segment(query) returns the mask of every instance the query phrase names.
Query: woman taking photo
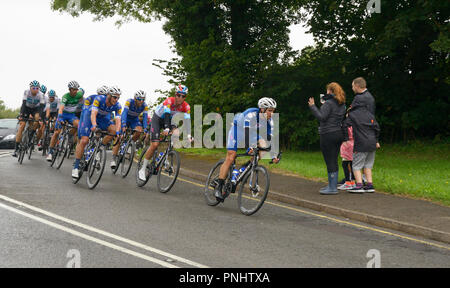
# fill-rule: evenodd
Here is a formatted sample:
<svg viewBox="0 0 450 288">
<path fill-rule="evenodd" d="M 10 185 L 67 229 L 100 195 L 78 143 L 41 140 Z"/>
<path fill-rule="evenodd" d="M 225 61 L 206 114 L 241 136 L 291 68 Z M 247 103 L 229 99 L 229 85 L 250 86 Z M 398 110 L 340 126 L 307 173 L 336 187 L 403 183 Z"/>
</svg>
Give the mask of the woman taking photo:
<svg viewBox="0 0 450 288">
<path fill-rule="evenodd" d="M 320 122 L 319 130 L 320 140 L 320 145 L 323 156 L 327 166 L 328 176 L 328 186 L 320 189 L 320 194 L 329 195 L 338 194 L 337 186 L 338 178 L 338 156 L 344 137 L 342 125 L 346 111 L 345 102 L 345 93 L 340 85 L 335 82 L 333 82 L 327 85 L 327 94 L 322 97 L 321 98 L 322 105 L 319 111 L 314 102 L 314 98 L 310 97 L 308 103 L 312 113 Z"/>
</svg>

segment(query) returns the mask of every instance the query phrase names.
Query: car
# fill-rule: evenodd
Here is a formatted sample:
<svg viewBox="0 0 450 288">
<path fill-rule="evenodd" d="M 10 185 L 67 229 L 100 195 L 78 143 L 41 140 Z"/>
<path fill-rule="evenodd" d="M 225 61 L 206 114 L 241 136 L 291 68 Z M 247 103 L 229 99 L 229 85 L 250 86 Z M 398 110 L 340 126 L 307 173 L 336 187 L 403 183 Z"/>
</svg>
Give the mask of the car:
<svg viewBox="0 0 450 288">
<path fill-rule="evenodd" d="M 0 149 L 14 149 L 15 144 L 16 134 L 18 126 L 18 122 L 17 119 L 0 119 Z"/>
</svg>

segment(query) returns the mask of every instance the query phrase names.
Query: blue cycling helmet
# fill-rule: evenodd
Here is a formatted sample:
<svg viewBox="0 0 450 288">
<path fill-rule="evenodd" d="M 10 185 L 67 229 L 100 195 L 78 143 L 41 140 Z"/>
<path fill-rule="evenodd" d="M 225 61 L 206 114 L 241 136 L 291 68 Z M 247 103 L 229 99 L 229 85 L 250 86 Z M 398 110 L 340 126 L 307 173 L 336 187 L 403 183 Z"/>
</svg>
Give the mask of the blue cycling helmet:
<svg viewBox="0 0 450 288">
<path fill-rule="evenodd" d="M 30 82 L 29 86 L 32 87 L 40 87 L 40 85 L 38 81 L 36 80 L 32 80 L 34 81 Z"/>
<path fill-rule="evenodd" d="M 178 94 L 187 95 L 188 91 L 188 89 L 185 85 L 179 84 L 178 84 L 176 88 L 175 94 Z"/>
<path fill-rule="evenodd" d="M 45 94 L 47 90 L 47 87 L 46 86 L 42 84 L 40 88 L 40 91 Z"/>
<path fill-rule="evenodd" d="M 48 93 L 48 96 L 51 97 L 56 97 L 56 92 L 54 90 L 50 90 Z"/>
</svg>

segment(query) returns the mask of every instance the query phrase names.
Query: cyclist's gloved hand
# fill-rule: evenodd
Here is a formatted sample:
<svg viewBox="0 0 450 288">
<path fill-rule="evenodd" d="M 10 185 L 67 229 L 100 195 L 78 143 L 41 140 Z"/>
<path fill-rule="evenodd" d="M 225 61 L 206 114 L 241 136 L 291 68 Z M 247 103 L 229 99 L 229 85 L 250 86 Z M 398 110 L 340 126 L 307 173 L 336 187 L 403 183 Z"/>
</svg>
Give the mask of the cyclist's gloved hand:
<svg viewBox="0 0 450 288">
<path fill-rule="evenodd" d="M 62 114 L 58 114 L 57 121 L 58 122 L 63 122 L 62 119 Z"/>
</svg>

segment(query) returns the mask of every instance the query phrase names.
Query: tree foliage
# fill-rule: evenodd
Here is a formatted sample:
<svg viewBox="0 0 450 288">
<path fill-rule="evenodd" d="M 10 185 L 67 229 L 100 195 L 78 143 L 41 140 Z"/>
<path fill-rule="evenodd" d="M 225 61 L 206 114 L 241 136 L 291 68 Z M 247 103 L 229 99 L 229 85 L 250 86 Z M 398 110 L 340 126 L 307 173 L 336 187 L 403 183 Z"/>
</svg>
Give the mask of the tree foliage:
<svg viewBox="0 0 450 288">
<path fill-rule="evenodd" d="M 6 108 L 5 104 L 4 106 L 4 101 L 0 99 L 0 119 L 9 118 L 16 118 L 20 111 L 20 109 L 12 109 Z"/>
<path fill-rule="evenodd" d="M 339 82 L 347 93 L 347 106 L 352 101 L 351 81 L 360 75 L 367 79 L 369 87 L 377 102 L 377 117 L 382 127 L 383 140 L 392 141 L 417 137 L 448 136 L 450 128 L 448 99 L 450 80 L 449 54 L 450 50 L 449 2 L 438 0 L 380 0 L 381 13 L 369 13 L 367 9 L 368 0 L 180 0 L 166 1 L 162 0 L 138 1 L 112 0 L 102 1 L 82 0 L 78 11 L 67 6 L 68 0 L 55 0 L 52 5 L 53 9 L 68 12 L 74 16 L 87 12 L 92 13 L 97 21 L 114 16 L 119 24 L 133 20 L 148 22 L 158 19 L 165 19 L 163 29 L 173 40 L 173 49 L 180 57 L 173 59 L 155 59 L 154 64 L 175 83 L 182 82 L 190 88 L 189 104 L 200 104 L 209 112 L 234 113 L 255 106 L 258 98 L 269 97 L 276 99 L 279 105 L 281 141 L 284 146 L 294 149 L 316 146 L 318 142 L 317 123 L 308 110 L 307 99 L 324 92 L 326 84 L 333 81 Z M 316 43 L 315 47 L 307 47 L 299 54 L 289 46 L 289 25 L 304 22 L 314 37 Z M 170 91 L 158 91 L 164 95 L 169 95 Z"/>
</svg>

